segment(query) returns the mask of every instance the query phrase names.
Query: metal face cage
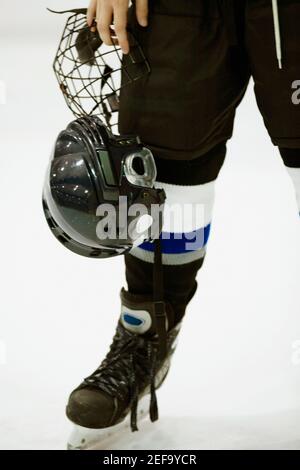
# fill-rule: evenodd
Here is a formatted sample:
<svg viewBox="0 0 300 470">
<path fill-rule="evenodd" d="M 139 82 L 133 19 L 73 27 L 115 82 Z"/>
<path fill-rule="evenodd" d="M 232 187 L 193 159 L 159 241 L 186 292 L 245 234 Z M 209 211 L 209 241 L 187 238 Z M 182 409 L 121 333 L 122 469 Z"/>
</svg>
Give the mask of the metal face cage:
<svg viewBox="0 0 300 470">
<path fill-rule="evenodd" d="M 114 134 L 118 134 L 118 123 L 119 93 L 120 89 L 143 77 L 150 72 L 150 68 L 142 50 L 132 32 L 128 31 L 130 50 L 129 54 L 123 55 L 119 45 L 107 46 L 103 44 L 97 31 L 93 32 L 86 24 L 86 10 L 72 10 L 73 14 L 67 20 L 53 64 L 54 71 L 66 102 L 73 114 L 77 117 L 97 115 L 104 119 L 107 125 Z"/>
</svg>

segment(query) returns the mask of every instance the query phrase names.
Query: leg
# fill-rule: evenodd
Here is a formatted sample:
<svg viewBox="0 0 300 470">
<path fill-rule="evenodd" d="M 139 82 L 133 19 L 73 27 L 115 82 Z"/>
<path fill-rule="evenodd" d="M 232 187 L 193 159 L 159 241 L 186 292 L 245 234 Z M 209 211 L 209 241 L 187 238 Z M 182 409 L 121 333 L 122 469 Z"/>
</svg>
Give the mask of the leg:
<svg viewBox="0 0 300 470">
<path fill-rule="evenodd" d="M 173 307 L 176 323 L 180 321 L 184 315 L 186 307 L 196 290 L 196 276 L 203 263 L 211 224 L 215 182 L 225 157 L 226 147 L 224 142 L 218 145 L 208 153 L 190 162 L 180 161 L 157 160 L 159 186 L 165 189 L 167 197 L 166 212 L 176 214 L 176 221 L 170 217 L 164 224 L 162 245 L 165 298 Z M 152 278 L 152 265 L 154 257 L 152 244 L 145 243 L 135 248 L 125 257 L 126 269 L 126 276 L 129 292 L 133 294 L 151 296 L 153 287 Z M 195 243 L 191 243 L 194 239 Z"/>
<path fill-rule="evenodd" d="M 159 0 L 150 3 L 149 24 L 147 28 L 140 27 L 136 21 L 134 9 L 129 10 L 129 24 L 141 45 L 151 67 L 151 73 L 140 82 L 136 82 L 132 87 L 122 90 L 120 102 L 119 128 L 121 133 L 138 133 L 145 144 L 153 151 L 158 167 L 158 181 L 165 188 L 167 195 L 167 204 L 187 203 L 202 204 L 204 217 L 202 222 L 191 227 L 164 227 L 165 233 L 171 234 L 171 240 L 163 241 L 164 280 L 166 298 L 173 306 L 178 321 L 183 317 L 186 306 L 196 289 L 196 275 L 203 263 L 211 218 L 214 183 L 225 156 L 225 142 L 231 137 L 235 110 L 246 90 L 249 78 L 249 68 L 241 37 L 241 29 L 237 29 L 238 36 L 235 46 L 231 43 L 223 9 L 218 1 L 206 0 L 199 2 L 175 0 Z M 152 295 L 152 269 L 153 253 L 149 244 L 143 244 L 125 257 L 128 288 L 131 293 L 142 295 Z M 174 240 L 174 233 L 190 231 L 203 237 L 203 243 L 193 252 L 178 246 L 178 240 Z"/>
<path fill-rule="evenodd" d="M 299 60 L 300 50 L 299 36 L 300 4 L 297 0 L 291 0 L 287 2 L 279 2 L 279 14 L 282 48 L 282 69 L 279 69 L 276 54 L 272 7 L 270 0 L 255 0 L 252 2 L 248 2 L 246 14 L 246 44 L 251 71 L 255 84 L 254 88 L 258 106 L 269 134 L 274 145 L 278 146 L 285 164 L 290 168 L 299 168 L 300 164 L 299 150 L 300 146 L 300 105 L 293 98 L 295 80 L 300 77 L 300 64 Z M 298 179 L 296 170 L 292 170 L 293 180 Z"/>
<path fill-rule="evenodd" d="M 204 260 L 211 221 L 215 182 L 225 157 L 225 142 L 231 137 L 236 106 L 243 97 L 249 78 L 249 72 L 243 48 L 228 43 L 228 34 L 218 0 L 205 0 L 197 2 L 193 0 L 158 0 L 150 3 L 149 24 L 147 28 L 140 27 L 135 20 L 134 7 L 129 11 L 129 25 L 140 43 L 151 66 L 151 74 L 121 90 L 120 97 L 119 130 L 121 134 L 138 134 L 145 145 L 151 149 L 156 159 L 158 171 L 158 185 L 165 188 L 170 207 L 188 204 L 193 216 L 180 223 L 177 214 L 173 222 L 166 220 L 162 240 L 164 289 L 168 324 L 166 357 L 161 358 L 157 353 L 157 321 L 153 314 L 152 289 L 152 268 L 153 254 L 152 245 L 145 243 L 134 249 L 125 259 L 128 291 L 121 290 L 122 310 L 116 333 L 107 356 L 97 369 L 71 394 L 67 408 L 67 416 L 77 425 L 94 429 L 110 429 L 123 421 L 130 413 L 132 430 L 136 430 L 137 406 L 139 401 L 145 394 L 150 393 L 150 417 L 152 421 L 158 418 L 155 389 L 162 384 L 169 368 L 175 342 L 186 307 L 196 289 L 196 275 Z"/>
<path fill-rule="evenodd" d="M 300 4 L 297 0 L 286 2 L 279 2 L 279 15 L 283 58 L 282 63 L 283 68 L 279 70 L 276 55 L 272 8 L 271 2 L 267 0 L 248 2 L 246 21 L 246 41 L 252 74 L 254 79 L 256 99 L 267 129 L 274 144 L 279 147 L 280 153 L 294 184 L 296 192 L 299 212 L 300 210 L 300 105 L 292 99 L 294 91 L 294 81 L 300 77 L 300 63 L 298 59 L 300 54 L 299 32 L 300 12 Z"/>
</svg>

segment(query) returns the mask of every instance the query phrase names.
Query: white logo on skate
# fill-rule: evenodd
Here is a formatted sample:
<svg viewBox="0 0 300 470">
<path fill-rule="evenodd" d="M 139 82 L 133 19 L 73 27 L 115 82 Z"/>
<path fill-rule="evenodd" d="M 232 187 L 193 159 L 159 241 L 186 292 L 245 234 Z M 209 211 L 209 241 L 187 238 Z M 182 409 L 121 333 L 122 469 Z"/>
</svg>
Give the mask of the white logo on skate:
<svg viewBox="0 0 300 470">
<path fill-rule="evenodd" d="M 151 315 L 145 310 L 134 310 L 127 307 L 123 305 L 121 311 L 121 321 L 124 327 L 128 330 L 134 333 L 142 334 L 149 330 L 151 326 L 152 322 Z"/>
</svg>

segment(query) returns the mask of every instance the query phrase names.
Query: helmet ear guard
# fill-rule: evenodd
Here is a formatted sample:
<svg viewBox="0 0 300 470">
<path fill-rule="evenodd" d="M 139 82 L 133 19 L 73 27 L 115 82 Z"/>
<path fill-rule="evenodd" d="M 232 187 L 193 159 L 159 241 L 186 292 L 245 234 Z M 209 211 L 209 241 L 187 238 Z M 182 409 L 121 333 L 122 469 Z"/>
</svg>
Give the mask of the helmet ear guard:
<svg viewBox="0 0 300 470">
<path fill-rule="evenodd" d="M 149 149 L 143 147 L 139 152 L 131 153 L 127 155 L 124 159 L 124 172 L 127 179 L 129 183 L 134 184 L 139 186 L 148 187 L 152 188 L 156 179 L 157 174 L 156 167 L 153 156 Z"/>
</svg>

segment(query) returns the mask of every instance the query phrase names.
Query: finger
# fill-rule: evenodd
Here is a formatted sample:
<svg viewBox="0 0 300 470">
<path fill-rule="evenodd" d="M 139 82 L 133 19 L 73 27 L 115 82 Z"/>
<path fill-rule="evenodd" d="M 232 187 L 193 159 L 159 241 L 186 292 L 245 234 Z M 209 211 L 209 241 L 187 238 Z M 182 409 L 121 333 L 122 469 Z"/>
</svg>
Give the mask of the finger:
<svg viewBox="0 0 300 470">
<path fill-rule="evenodd" d="M 113 12 L 112 7 L 105 2 L 99 2 L 98 4 L 97 15 L 97 27 L 100 37 L 105 45 L 112 45 L 110 25 L 111 25 L 113 16 Z"/>
<path fill-rule="evenodd" d="M 138 23 L 142 26 L 147 26 L 148 22 L 148 0 L 136 0 L 136 15 Z"/>
<path fill-rule="evenodd" d="M 90 28 L 95 18 L 97 9 L 97 0 L 90 0 L 89 6 L 87 12 L 87 23 Z"/>
<path fill-rule="evenodd" d="M 129 52 L 129 45 L 126 28 L 127 22 L 128 2 L 118 2 L 114 10 L 114 27 L 118 41 L 123 53 L 126 54 Z"/>
</svg>

